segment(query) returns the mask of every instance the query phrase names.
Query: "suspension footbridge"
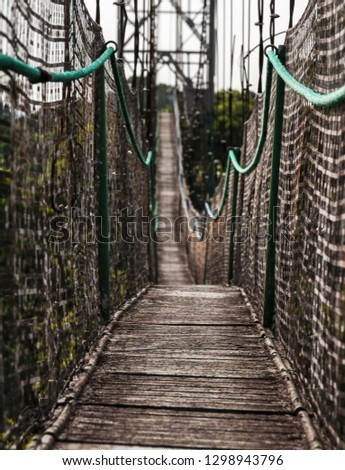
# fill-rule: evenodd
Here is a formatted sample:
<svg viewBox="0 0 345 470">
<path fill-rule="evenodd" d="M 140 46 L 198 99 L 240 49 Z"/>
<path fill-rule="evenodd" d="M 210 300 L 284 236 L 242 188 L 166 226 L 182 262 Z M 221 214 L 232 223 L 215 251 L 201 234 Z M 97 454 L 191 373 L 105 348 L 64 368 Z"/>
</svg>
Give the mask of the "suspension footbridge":
<svg viewBox="0 0 345 470">
<path fill-rule="evenodd" d="M 343 52 L 345 47 L 344 3 L 339 0 L 310 0 L 299 22 L 293 27 L 294 2 L 289 2 L 290 16 L 284 45 L 277 47 L 275 2 L 270 2 L 269 14 L 258 1 L 259 45 L 251 50 L 243 39 L 241 50 L 241 91 L 234 90 L 232 80 L 217 91 L 217 22 L 224 15 L 234 29 L 233 3 L 202 0 L 192 13 L 190 2 L 170 1 L 170 10 L 176 17 L 176 49 L 160 49 L 158 27 L 164 1 L 118 3 L 118 35 L 116 42 L 104 40 L 99 22 L 103 9 L 98 1 L 95 22 L 82 0 L 40 2 L 4 0 L 0 21 L 0 186 L 1 293 L 0 312 L 0 440 L 3 449 L 107 449 L 128 448 L 297 449 L 344 448 L 345 259 L 344 254 L 344 105 L 345 97 Z M 176 81 L 167 94 L 156 82 L 161 67 L 170 67 Z M 250 35 L 251 1 L 242 3 L 243 30 Z M 259 73 L 257 94 L 249 82 L 254 53 Z M 231 33 L 230 55 L 221 58 L 233 75 L 235 38 Z M 265 10 L 271 27 L 267 45 L 263 36 Z M 185 49 L 187 29 L 199 48 Z"/>
</svg>

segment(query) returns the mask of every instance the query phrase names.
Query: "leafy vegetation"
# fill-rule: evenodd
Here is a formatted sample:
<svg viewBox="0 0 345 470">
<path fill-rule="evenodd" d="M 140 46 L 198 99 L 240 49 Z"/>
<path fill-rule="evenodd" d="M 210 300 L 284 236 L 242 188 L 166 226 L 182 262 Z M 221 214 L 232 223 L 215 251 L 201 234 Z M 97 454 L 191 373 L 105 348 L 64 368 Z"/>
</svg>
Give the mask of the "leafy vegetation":
<svg viewBox="0 0 345 470">
<path fill-rule="evenodd" d="M 241 93 L 235 89 L 232 94 L 232 121 L 231 125 L 229 109 L 230 99 L 228 91 L 220 90 L 215 94 L 215 111 L 213 116 L 199 111 L 188 119 L 184 116 L 180 117 L 184 148 L 184 164 L 185 174 L 190 195 L 194 205 L 197 209 L 202 210 L 204 206 L 204 201 L 208 200 L 213 196 L 215 188 L 225 168 L 227 157 L 227 150 L 228 146 L 241 147 L 243 135 L 243 117 L 248 118 L 254 106 L 255 97 L 253 93 L 243 102 Z"/>
</svg>

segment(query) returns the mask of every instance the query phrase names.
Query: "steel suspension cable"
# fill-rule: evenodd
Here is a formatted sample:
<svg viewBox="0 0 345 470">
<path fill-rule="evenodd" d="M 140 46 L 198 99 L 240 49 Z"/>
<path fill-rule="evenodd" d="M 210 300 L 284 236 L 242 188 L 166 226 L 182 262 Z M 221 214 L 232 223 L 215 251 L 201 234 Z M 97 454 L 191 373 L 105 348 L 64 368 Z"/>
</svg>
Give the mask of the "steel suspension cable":
<svg viewBox="0 0 345 470">
<path fill-rule="evenodd" d="M 248 13 L 247 24 L 247 51 L 248 53 L 250 49 L 251 31 L 251 0 L 248 0 L 248 10 L 247 15 Z M 250 58 L 248 58 L 247 77 L 247 87 L 249 93 L 250 79 Z"/>
<path fill-rule="evenodd" d="M 293 19 L 295 3 L 295 0 L 290 0 L 290 11 L 289 22 L 289 26 L 287 27 L 292 28 L 293 26 Z"/>
<path fill-rule="evenodd" d="M 244 88 L 244 57 L 245 25 L 245 0 L 242 0 L 242 38 L 241 51 L 240 58 L 241 62 L 240 73 L 241 91 L 242 109 L 242 125 L 244 125 L 245 119 L 245 108 L 244 101 L 245 103 Z"/>
<path fill-rule="evenodd" d="M 270 3 L 270 31 L 269 29 L 270 37 L 270 43 L 273 44 L 274 44 L 275 38 L 275 20 L 278 15 L 276 15 L 275 10 L 275 0 L 271 0 Z"/>
<path fill-rule="evenodd" d="M 223 61 L 222 65 L 223 69 L 223 84 L 222 82 L 223 90 L 223 113 L 222 111 L 223 117 L 223 143 L 226 144 L 226 134 L 225 130 L 226 128 L 225 124 L 226 114 L 226 85 L 225 87 L 226 81 L 226 70 L 225 66 L 226 54 L 226 43 L 227 45 L 226 36 L 226 1 L 228 0 L 223 0 L 223 8 L 224 6 L 223 15 Z"/>
<path fill-rule="evenodd" d="M 263 32 L 263 28 L 264 22 L 263 23 L 264 13 L 264 0 L 258 0 L 258 21 L 256 24 L 259 28 L 259 74 L 258 89 L 258 93 L 262 93 L 262 77 L 264 58 Z"/>
<path fill-rule="evenodd" d="M 96 11 L 95 20 L 97 24 L 100 24 L 100 0 L 96 0 Z"/>
<path fill-rule="evenodd" d="M 233 137 L 233 69 L 234 49 L 235 41 L 233 35 L 233 0 L 230 0 L 230 74 L 229 97 L 229 143 L 231 144 Z"/>
<path fill-rule="evenodd" d="M 135 90 L 137 86 L 137 68 L 139 56 L 139 28 L 138 7 L 138 0 L 134 0 L 134 7 L 135 23 L 134 28 L 135 26 L 134 37 L 134 67 L 132 83 L 132 89 Z"/>
<path fill-rule="evenodd" d="M 248 63 L 246 75 L 245 74 L 246 80 L 246 119 L 248 118 L 249 114 L 250 91 L 250 57 L 248 57 Z M 248 0 L 248 9 L 247 16 L 248 14 L 247 23 L 248 21 L 247 27 L 248 31 L 247 32 L 247 53 L 248 53 L 250 49 L 251 29 L 251 0 Z M 244 63 L 245 65 L 246 56 L 244 56 Z"/>
</svg>

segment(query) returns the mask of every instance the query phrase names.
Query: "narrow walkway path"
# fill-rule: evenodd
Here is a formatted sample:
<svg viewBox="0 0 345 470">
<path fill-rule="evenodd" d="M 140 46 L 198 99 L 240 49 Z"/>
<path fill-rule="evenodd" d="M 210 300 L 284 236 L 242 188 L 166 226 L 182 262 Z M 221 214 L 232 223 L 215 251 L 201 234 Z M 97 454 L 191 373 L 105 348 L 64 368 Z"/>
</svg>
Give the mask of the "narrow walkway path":
<svg viewBox="0 0 345 470">
<path fill-rule="evenodd" d="M 178 238 L 179 224 L 174 222 L 180 217 L 179 208 L 179 200 L 178 179 L 176 150 L 176 145 L 174 127 L 174 116 L 170 113 L 161 113 L 160 123 L 159 142 L 160 142 L 157 169 L 157 195 L 159 203 L 158 210 L 160 217 L 166 218 L 164 224 L 168 224 L 168 229 L 163 231 L 170 232 L 170 239 L 163 243 L 159 243 L 158 248 L 158 280 L 160 285 L 181 285 L 192 284 L 193 282 L 187 266 L 187 258 L 185 253 L 180 244 L 175 242 Z"/>
<path fill-rule="evenodd" d="M 100 448 L 104 449 L 133 446 L 228 449 L 305 449 L 307 445 L 299 418 L 294 415 L 284 382 L 265 348 L 239 292 L 231 288 L 207 286 L 167 287 L 159 286 L 153 288 L 121 318 L 105 353 L 76 407 L 73 419 L 60 437 L 56 448 L 63 449 Z"/>
<path fill-rule="evenodd" d="M 55 449 L 109 449 L 135 447 L 154 447 L 220 449 L 297 449 L 308 448 L 307 440 L 299 417 L 294 413 L 284 381 L 267 350 L 242 296 L 237 289 L 218 286 L 192 286 L 183 251 L 179 245 L 171 242 L 159 245 L 160 283 L 165 285 L 153 287 L 121 317 L 91 379 L 74 408 L 73 415 L 64 432 L 59 436 Z M 161 121 L 161 152 L 158 168 L 158 191 L 161 215 L 173 218 L 178 214 L 177 179 L 174 152 L 174 137 L 171 114 L 163 114 Z"/>
</svg>

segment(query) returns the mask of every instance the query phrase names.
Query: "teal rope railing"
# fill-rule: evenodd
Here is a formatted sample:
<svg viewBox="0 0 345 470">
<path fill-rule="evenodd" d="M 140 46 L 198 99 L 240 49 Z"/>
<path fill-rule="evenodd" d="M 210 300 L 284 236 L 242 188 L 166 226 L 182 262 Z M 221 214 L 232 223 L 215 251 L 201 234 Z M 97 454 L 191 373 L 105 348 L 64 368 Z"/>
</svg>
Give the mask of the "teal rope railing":
<svg viewBox="0 0 345 470">
<path fill-rule="evenodd" d="M 227 159 L 227 163 L 223 188 L 221 200 L 219 207 L 217 209 L 216 214 L 213 214 L 210 207 L 208 203 L 205 203 L 205 207 L 207 214 L 210 218 L 214 220 L 218 220 L 223 210 L 228 194 L 228 190 L 230 175 L 231 166 L 230 151 Z"/>
<path fill-rule="evenodd" d="M 221 201 L 215 215 L 213 213 L 209 204 L 205 203 L 206 214 L 213 220 L 218 220 L 223 210 L 228 194 L 228 188 L 227 188 L 229 181 L 231 167 L 231 163 L 237 173 L 244 174 L 248 174 L 254 170 L 258 164 L 260 160 L 266 140 L 268 126 L 269 112 L 271 99 L 272 75 L 273 68 L 270 62 L 267 62 L 265 91 L 264 96 L 264 103 L 262 116 L 261 131 L 257 146 L 255 150 L 253 159 L 247 166 L 242 167 L 239 162 L 240 151 L 237 149 L 229 148 L 227 159 L 227 164 L 225 174 L 224 188 L 223 188 Z"/>
<path fill-rule="evenodd" d="M 229 149 L 225 181 L 226 185 L 229 180 L 230 167 L 228 163 L 230 159 L 233 166 L 237 173 L 244 174 L 248 174 L 254 170 L 258 164 L 260 160 L 266 140 L 267 134 L 270 104 L 271 102 L 271 95 L 273 68 L 280 78 L 294 91 L 316 106 L 327 107 L 338 104 L 345 101 L 345 85 L 337 90 L 326 94 L 321 94 L 317 93 L 296 80 L 287 70 L 279 58 L 276 53 L 276 49 L 265 52 L 269 60 L 267 61 L 265 93 L 260 137 L 252 161 L 246 166 L 241 166 L 234 149 Z M 206 212 L 209 217 L 214 220 L 218 219 L 223 209 L 228 192 L 224 187 L 220 206 L 214 215 L 209 204 L 205 203 Z"/>
<path fill-rule="evenodd" d="M 266 141 L 268 125 L 270 104 L 271 100 L 272 76 L 272 65 L 268 60 L 267 64 L 266 75 L 266 81 L 264 97 L 264 102 L 262 118 L 261 131 L 257 146 L 252 160 L 247 166 L 243 167 L 241 166 L 233 149 L 230 149 L 229 156 L 236 171 L 241 174 L 247 174 L 253 171 L 259 163 L 263 150 Z"/>
<path fill-rule="evenodd" d="M 143 155 L 135 135 L 128 110 L 120 70 L 115 55 L 118 46 L 114 43 L 114 47 L 105 45 L 105 49 L 98 58 L 87 66 L 77 70 L 61 72 L 52 72 L 39 68 L 33 67 L 16 58 L 0 53 L 0 71 L 11 71 L 26 77 L 33 83 L 60 82 L 71 82 L 89 76 L 96 73 L 97 88 L 96 92 L 99 102 L 96 117 L 99 128 L 99 142 L 101 166 L 99 175 L 100 181 L 98 190 L 99 212 L 101 219 L 101 238 L 98 243 L 100 308 L 101 315 L 104 322 L 109 320 L 109 309 L 110 271 L 108 237 L 109 233 L 107 181 L 107 152 L 106 143 L 107 139 L 106 120 L 106 101 L 104 67 L 105 63 L 110 60 L 119 101 L 128 134 L 135 153 L 141 164 L 149 169 L 150 187 L 150 200 L 149 209 L 151 214 L 156 215 L 157 207 L 155 196 L 154 171 L 154 150 L 149 150 L 147 158 Z M 157 273 L 157 260 L 155 259 L 156 269 Z M 156 141 L 155 151 L 158 146 Z"/>
<path fill-rule="evenodd" d="M 306 99 L 310 103 L 316 106 L 325 107 L 329 107 L 345 101 L 345 85 L 334 91 L 326 94 L 321 94 L 316 92 L 299 82 L 289 73 L 284 65 L 276 54 L 274 50 L 269 50 L 266 54 L 270 63 L 271 63 L 276 72 L 285 83 L 287 85 L 294 91 Z"/>
<path fill-rule="evenodd" d="M 54 82 L 68 82 L 83 78 L 92 74 L 101 68 L 110 57 L 114 55 L 115 51 L 115 47 L 108 47 L 97 59 L 87 66 L 78 70 L 67 71 L 59 73 L 60 72 L 51 72 L 38 68 L 33 67 L 17 59 L 4 54 L 0 53 L 0 70 L 7 71 L 13 71 L 28 78 L 32 83 L 47 82 L 51 81 Z"/>
<path fill-rule="evenodd" d="M 0 70 L 7 71 L 12 71 L 28 78 L 32 83 L 49 82 L 68 82 L 77 80 L 89 76 L 100 69 L 109 60 L 110 60 L 121 109 L 125 122 L 128 134 L 135 153 L 142 165 L 148 167 L 150 166 L 153 158 L 153 150 L 149 149 L 147 157 L 144 157 L 137 140 L 131 122 L 126 102 L 123 84 L 120 72 L 115 55 L 117 48 L 116 42 L 114 44 L 115 47 L 110 46 L 95 60 L 87 66 L 77 70 L 61 72 L 51 72 L 37 67 L 33 67 L 16 58 L 0 53 Z"/>
<path fill-rule="evenodd" d="M 329 107 L 345 101 L 345 86 L 326 94 L 317 93 L 296 80 L 288 71 L 276 53 L 274 46 L 268 46 L 274 49 L 266 52 L 267 57 L 266 84 L 260 137 L 252 161 L 245 167 L 241 166 L 238 159 L 239 152 L 233 149 L 229 149 L 223 189 L 220 205 L 214 215 L 208 203 L 204 203 L 206 212 L 211 219 L 216 220 L 220 217 L 227 199 L 230 174 L 232 164 L 236 172 L 242 174 L 248 174 L 255 169 L 261 158 L 267 135 L 269 113 L 271 98 L 273 68 L 282 81 L 298 94 L 305 98 L 311 104 L 322 107 Z M 154 151 L 150 149 L 146 158 L 142 153 L 132 126 L 127 104 L 120 70 L 115 55 L 118 46 L 114 43 L 115 47 L 108 47 L 97 59 L 87 66 L 77 70 L 61 72 L 51 72 L 38 68 L 33 67 L 17 59 L 0 53 L 0 70 L 7 71 L 12 71 L 27 77 L 32 83 L 47 82 L 68 82 L 88 76 L 101 69 L 108 60 L 110 61 L 119 101 L 128 134 L 135 153 L 141 164 L 146 167 L 150 167 L 154 156 Z M 156 207 L 155 201 L 151 199 L 151 211 Z"/>
<path fill-rule="evenodd" d="M 126 101 L 120 70 L 114 53 L 110 58 L 111 65 L 113 73 L 114 79 L 118 93 L 118 97 L 124 120 L 125 120 L 126 128 L 134 150 L 139 160 L 143 166 L 149 167 L 152 161 L 153 155 L 153 151 L 154 150 L 150 149 L 146 158 L 141 151 L 138 143 L 132 126 L 130 117 L 126 102 Z"/>
</svg>

